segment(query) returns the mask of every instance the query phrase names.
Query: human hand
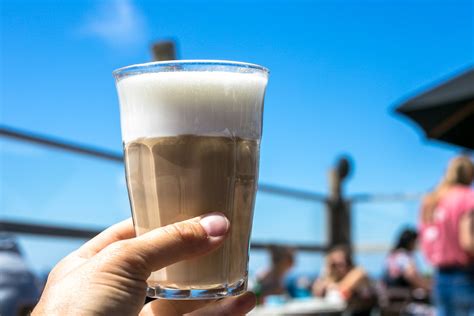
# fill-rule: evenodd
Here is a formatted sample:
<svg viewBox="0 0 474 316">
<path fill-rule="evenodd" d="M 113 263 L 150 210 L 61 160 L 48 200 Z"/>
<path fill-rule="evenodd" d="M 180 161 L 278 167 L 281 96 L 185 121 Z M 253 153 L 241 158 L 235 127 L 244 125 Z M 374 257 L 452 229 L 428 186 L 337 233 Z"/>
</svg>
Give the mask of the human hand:
<svg viewBox="0 0 474 316">
<path fill-rule="evenodd" d="M 324 297 L 325 294 L 328 286 L 329 286 L 329 282 L 325 279 L 323 279 L 319 278 L 315 280 L 312 286 L 312 292 L 313 296 L 322 297 Z"/>
<path fill-rule="evenodd" d="M 153 315 L 170 316 L 187 314 L 192 315 L 236 315 L 248 313 L 255 306 L 256 300 L 254 295 L 248 292 L 239 296 L 227 298 L 217 301 L 192 300 L 194 301 L 156 300 L 144 305 L 146 294 L 146 281 L 151 273 L 176 262 L 205 254 L 221 246 L 229 229 L 230 222 L 221 213 L 212 213 L 153 230 L 136 238 L 131 219 L 117 224 L 105 230 L 59 262 L 50 274 L 42 296 L 32 315 L 139 315 L 149 316 Z"/>
</svg>

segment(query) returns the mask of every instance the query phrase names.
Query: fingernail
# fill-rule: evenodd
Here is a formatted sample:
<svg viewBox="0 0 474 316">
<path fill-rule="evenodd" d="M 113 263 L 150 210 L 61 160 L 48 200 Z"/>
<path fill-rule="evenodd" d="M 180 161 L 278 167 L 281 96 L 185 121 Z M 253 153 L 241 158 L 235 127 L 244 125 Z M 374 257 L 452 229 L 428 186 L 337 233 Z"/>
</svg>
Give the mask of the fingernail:
<svg viewBox="0 0 474 316">
<path fill-rule="evenodd" d="M 229 228 L 230 224 L 227 218 L 223 215 L 219 213 L 212 213 L 207 215 L 200 219 L 200 223 L 208 235 L 212 237 L 217 237 L 225 235 Z"/>
</svg>

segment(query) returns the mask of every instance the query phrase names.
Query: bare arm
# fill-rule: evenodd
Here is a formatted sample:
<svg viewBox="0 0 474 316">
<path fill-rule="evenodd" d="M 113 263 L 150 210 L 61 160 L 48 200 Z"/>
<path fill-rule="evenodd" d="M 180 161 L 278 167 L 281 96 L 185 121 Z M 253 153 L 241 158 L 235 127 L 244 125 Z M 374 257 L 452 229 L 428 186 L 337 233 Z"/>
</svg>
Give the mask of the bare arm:
<svg viewBox="0 0 474 316">
<path fill-rule="evenodd" d="M 365 282 L 369 280 L 366 273 L 364 269 L 359 267 L 355 267 L 343 278 L 339 284 L 339 289 L 344 293 L 346 293 L 350 295 L 355 291 L 355 289 Z"/>
<path fill-rule="evenodd" d="M 472 256 L 474 256 L 474 209 L 462 216 L 460 222 L 459 237 L 460 247 Z"/>
<path fill-rule="evenodd" d="M 414 264 L 410 264 L 406 269 L 403 274 L 406 280 L 410 283 L 412 287 L 417 288 L 421 288 L 428 291 L 431 290 L 431 282 L 428 280 L 422 277 L 418 272 L 415 265 Z"/>
</svg>

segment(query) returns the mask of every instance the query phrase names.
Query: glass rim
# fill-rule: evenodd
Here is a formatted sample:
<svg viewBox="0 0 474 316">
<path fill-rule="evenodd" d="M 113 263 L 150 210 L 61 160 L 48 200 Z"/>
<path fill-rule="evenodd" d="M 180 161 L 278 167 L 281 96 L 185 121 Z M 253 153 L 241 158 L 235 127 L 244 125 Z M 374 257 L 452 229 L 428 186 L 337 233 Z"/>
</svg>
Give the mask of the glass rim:
<svg viewBox="0 0 474 316">
<path fill-rule="evenodd" d="M 260 72 L 268 76 L 270 72 L 268 68 L 256 64 L 244 62 L 225 60 L 218 60 L 193 59 L 189 60 L 178 60 L 160 61 L 150 62 L 138 64 L 134 64 L 116 69 L 111 74 L 117 79 L 129 73 L 133 73 L 141 70 L 152 69 L 158 69 L 162 67 L 177 66 L 207 66 L 205 65 L 214 66 L 233 67 L 237 69 L 241 68 L 246 69 L 255 70 Z"/>
</svg>

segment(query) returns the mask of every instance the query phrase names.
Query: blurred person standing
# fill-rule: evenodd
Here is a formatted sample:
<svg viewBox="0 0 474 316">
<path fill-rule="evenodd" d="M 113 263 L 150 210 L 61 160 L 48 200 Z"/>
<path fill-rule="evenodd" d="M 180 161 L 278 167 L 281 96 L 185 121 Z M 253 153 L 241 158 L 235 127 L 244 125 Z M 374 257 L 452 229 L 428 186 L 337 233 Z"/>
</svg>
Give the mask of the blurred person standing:
<svg viewBox="0 0 474 316">
<path fill-rule="evenodd" d="M 470 187 L 474 179 L 474 164 L 467 156 L 460 156 L 453 159 L 449 164 L 444 176 L 436 189 L 424 198 L 421 209 L 420 224 L 420 235 L 422 251 L 430 263 L 436 268 L 434 290 L 434 294 L 437 311 L 439 316 L 452 315 L 474 315 L 474 190 Z"/>
<path fill-rule="evenodd" d="M 266 297 L 273 295 L 283 295 L 288 294 L 286 288 L 285 290 L 284 281 L 285 277 L 288 272 L 294 265 L 294 250 L 288 247 L 278 246 L 273 246 L 269 248 L 271 256 L 271 266 L 268 270 L 257 276 L 256 285 L 254 290 L 258 299 L 258 304 L 263 304 Z"/>
<path fill-rule="evenodd" d="M 40 290 L 38 285 L 38 281 L 33 273 L 28 267 L 16 241 L 13 235 L 4 233 L 0 233 L 0 315 L 3 316 L 29 315 L 39 299 L 40 294 Z"/>
<path fill-rule="evenodd" d="M 335 246 L 327 255 L 324 270 L 313 284 L 312 291 L 314 296 L 324 297 L 329 300 L 338 301 L 344 300 L 348 305 L 348 311 L 352 315 L 370 315 L 371 311 L 375 304 L 375 299 L 370 280 L 366 272 L 363 268 L 354 265 L 351 254 L 348 248 L 343 246 Z"/>
</svg>

